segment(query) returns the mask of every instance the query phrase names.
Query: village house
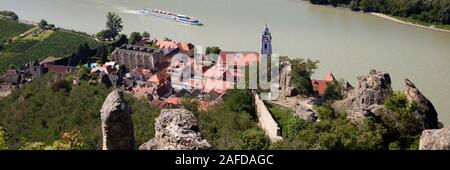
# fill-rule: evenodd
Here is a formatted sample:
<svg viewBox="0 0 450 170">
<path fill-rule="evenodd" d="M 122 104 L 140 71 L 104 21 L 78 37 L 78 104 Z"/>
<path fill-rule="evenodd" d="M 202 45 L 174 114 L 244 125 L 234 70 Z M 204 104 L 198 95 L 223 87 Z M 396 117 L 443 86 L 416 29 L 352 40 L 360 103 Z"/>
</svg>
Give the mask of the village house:
<svg viewBox="0 0 450 170">
<path fill-rule="evenodd" d="M 227 51 L 224 51 L 220 52 L 219 57 L 217 62 L 217 66 L 220 66 L 227 67 L 233 78 L 233 80 L 227 80 L 230 81 L 239 82 L 243 77 L 244 79 L 245 71 L 245 67 L 255 65 L 260 61 L 260 57 L 258 53 L 256 52 L 247 52 Z"/>
<path fill-rule="evenodd" d="M 43 65 L 47 72 L 49 72 L 59 74 L 64 74 L 70 72 L 75 72 L 77 69 L 77 67 L 69 66 L 59 65 L 49 64 L 45 64 Z"/>
<path fill-rule="evenodd" d="M 178 42 L 162 40 L 155 40 L 157 39 L 153 40 L 153 43 L 160 48 L 165 49 L 178 49 L 179 51 L 180 52 L 189 56 L 189 57 L 193 57 L 194 55 L 194 45 L 190 43 Z"/>
<path fill-rule="evenodd" d="M 13 69 L 9 70 L 3 75 L 2 81 L 6 83 L 6 84 L 17 85 L 22 84 L 24 81 L 24 75 L 17 70 Z"/>
<path fill-rule="evenodd" d="M 178 53 L 179 49 L 157 49 L 144 47 L 140 46 L 130 45 L 125 45 L 120 48 L 116 48 L 116 49 L 111 55 L 112 60 L 119 65 L 123 65 L 129 70 L 133 70 L 133 69 L 142 67 L 150 70 L 153 72 L 159 71 L 163 69 L 162 67 L 166 61 L 170 61 L 171 57 Z"/>
<path fill-rule="evenodd" d="M 325 95 L 326 89 L 327 91 L 328 86 L 336 80 L 333 74 L 331 73 L 330 73 L 326 75 L 324 80 L 312 80 L 313 89 L 317 96 L 321 97 Z"/>
</svg>

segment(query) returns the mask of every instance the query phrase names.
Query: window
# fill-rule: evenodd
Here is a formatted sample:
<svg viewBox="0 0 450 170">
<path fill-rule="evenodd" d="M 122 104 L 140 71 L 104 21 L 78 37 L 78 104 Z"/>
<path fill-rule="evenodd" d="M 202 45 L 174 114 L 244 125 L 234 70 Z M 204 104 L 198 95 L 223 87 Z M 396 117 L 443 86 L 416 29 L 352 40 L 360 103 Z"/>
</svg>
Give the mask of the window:
<svg viewBox="0 0 450 170">
<path fill-rule="evenodd" d="M 264 49 L 267 49 L 267 44 L 264 44 Z"/>
</svg>

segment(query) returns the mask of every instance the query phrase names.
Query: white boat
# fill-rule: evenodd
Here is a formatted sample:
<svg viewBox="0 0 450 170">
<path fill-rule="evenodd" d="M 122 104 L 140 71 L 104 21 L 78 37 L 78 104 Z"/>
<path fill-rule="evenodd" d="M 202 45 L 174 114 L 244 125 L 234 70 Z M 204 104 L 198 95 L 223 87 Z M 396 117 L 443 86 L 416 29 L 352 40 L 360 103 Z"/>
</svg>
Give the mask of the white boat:
<svg viewBox="0 0 450 170">
<path fill-rule="evenodd" d="M 199 26 L 203 25 L 200 21 L 200 20 L 184 15 L 160 10 L 150 9 L 144 9 L 139 11 L 140 14 L 146 16 L 151 16 L 158 17 L 164 19 L 172 20 L 180 23 L 192 25 L 199 25 Z"/>
</svg>

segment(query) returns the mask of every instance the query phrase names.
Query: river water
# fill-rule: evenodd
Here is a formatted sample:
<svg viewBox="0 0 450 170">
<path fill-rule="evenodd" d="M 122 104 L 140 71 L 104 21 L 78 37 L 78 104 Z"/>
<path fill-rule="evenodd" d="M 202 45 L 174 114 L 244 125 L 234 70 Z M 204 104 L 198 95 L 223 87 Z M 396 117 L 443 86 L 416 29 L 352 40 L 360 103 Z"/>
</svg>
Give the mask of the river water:
<svg viewBox="0 0 450 170">
<path fill-rule="evenodd" d="M 313 78 L 321 79 L 326 73 L 333 72 L 336 77 L 343 78 L 355 85 L 357 75 L 368 74 L 370 69 L 376 69 L 383 70 L 391 74 L 394 90 L 402 90 L 404 86 L 404 78 L 410 78 L 416 85 L 434 104 L 439 114 L 439 118 L 445 125 L 450 125 L 450 33 L 446 33 L 408 26 L 360 13 L 352 12 L 348 10 L 311 5 L 300 0 L 38 0 L 0 0 L 0 10 L 11 10 L 16 12 L 21 19 L 27 20 L 38 21 L 43 18 L 49 22 L 65 28 L 79 30 L 94 34 L 105 27 L 106 13 L 110 11 L 117 13 L 122 17 L 125 26 L 123 33 L 148 31 L 154 37 L 161 38 L 168 37 L 174 40 L 190 42 L 203 46 L 219 46 L 224 50 L 246 50 L 259 51 L 260 43 L 260 35 L 264 25 L 268 25 L 272 32 L 274 53 L 296 57 L 310 58 L 316 60 L 320 60 L 320 67 Z M 201 20 L 206 25 L 202 26 L 188 26 L 165 20 L 137 15 L 137 11 L 143 8 L 153 8 L 175 12 L 195 17 Z"/>
</svg>

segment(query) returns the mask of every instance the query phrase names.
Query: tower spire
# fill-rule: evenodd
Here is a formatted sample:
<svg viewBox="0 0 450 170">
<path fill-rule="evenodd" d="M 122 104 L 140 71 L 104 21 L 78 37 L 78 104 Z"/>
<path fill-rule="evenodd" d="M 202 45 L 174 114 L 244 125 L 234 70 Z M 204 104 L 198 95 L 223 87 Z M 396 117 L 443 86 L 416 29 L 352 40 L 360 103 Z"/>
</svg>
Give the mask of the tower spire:
<svg viewBox="0 0 450 170">
<path fill-rule="evenodd" d="M 261 55 L 266 56 L 271 56 L 272 54 L 272 38 L 271 33 L 266 23 L 262 34 L 261 43 Z"/>
</svg>

